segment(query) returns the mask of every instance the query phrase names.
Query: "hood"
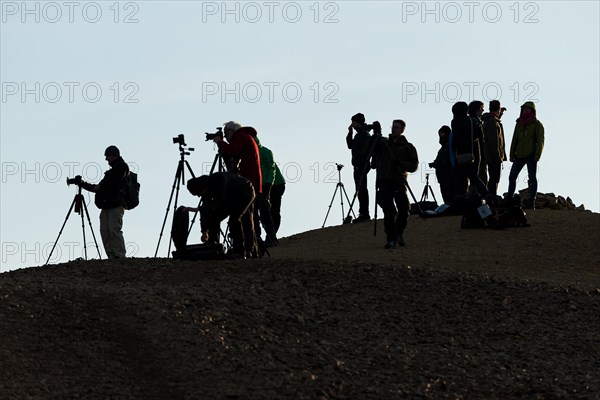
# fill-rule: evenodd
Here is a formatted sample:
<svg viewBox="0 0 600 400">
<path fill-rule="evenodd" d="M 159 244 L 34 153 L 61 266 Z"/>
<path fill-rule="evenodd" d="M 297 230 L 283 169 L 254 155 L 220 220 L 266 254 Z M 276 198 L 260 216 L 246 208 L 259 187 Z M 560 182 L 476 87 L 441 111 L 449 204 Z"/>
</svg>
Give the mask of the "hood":
<svg viewBox="0 0 600 400">
<path fill-rule="evenodd" d="M 253 139 L 259 148 L 261 147 L 261 144 L 259 138 L 256 136 L 252 136 Z"/>
<path fill-rule="evenodd" d="M 481 116 L 481 120 L 485 122 L 486 121 L 489 119 L 494 119 L 498 118 L 493 114 L 489 113 L 485 113 Z"/>
<path fill-rule="evenodd" d="M 521 107 L 521 108 L 526 107 L 531 109 L 534 113 L 535 115 L 536 111 L 535 103 L 531 101 L 527 101 L 529 102 L 525 102 Z"/>
<path fill-rule="evenodd" d="M 257 132 L 255 128 L 251 127 L 243 127 L 239 129 L 234 133 L 243 132 L 244 132 L 248 134 L 254 138 L 257 136 Z"/>
<path fill-rule="evenodd" d="M 468 104 L 465 102 L 456 102 L 452 107 L 452 111 L 453 115 L 458 116 L 467 116 L 468 110 Z"/>
</svg>

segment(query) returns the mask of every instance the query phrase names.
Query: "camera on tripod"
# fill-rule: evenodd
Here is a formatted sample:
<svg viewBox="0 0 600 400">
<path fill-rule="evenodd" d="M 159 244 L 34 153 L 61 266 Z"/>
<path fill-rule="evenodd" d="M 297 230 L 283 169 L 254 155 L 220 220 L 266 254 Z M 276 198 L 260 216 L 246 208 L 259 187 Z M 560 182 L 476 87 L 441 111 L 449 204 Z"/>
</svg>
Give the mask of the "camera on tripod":
<svg viewBox="0 0 600 400">
<path fill-rule="evenodd" d="M 182 146 L 187 146 L 186 142 L 185 144 L 185 139 L 184 134 L 179 134 L 177 137 L 173 137 L 173 144 L 179 144 Z"/>
<path fill-rule="evenodd" d="M 81 186 L 82 182 L 82 178 L 81 175 L 78 175 L 73 178 L 68 178 L 67 176 L 66 182 L 68 186 L 72 185 L 73 184 L 80 186 Z"/>
<path fill-rule="evenodd" d="M 223 129 L 222 127 L 218 127 L 216 132 L 215 133 L 211 133 L 205 132 L 206 137 L 206 141 L 214 140 L 217 137 L 223 138 L 224 135 L 222 129 Z"/>
</svg>

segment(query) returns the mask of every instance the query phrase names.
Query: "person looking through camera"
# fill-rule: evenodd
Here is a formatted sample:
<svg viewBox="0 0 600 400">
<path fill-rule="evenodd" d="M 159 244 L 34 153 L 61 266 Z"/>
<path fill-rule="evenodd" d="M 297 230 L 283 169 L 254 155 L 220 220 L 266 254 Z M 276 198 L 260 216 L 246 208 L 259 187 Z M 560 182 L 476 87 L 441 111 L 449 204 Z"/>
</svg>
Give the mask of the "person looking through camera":
<svg viewBox="0 0 600 400">
<path fill-rule="evenodd" d="M 359 203 L 359 215 L 353 222 L 358 223 L 370 220 L 369 207 L 369 196 L 367 184 L 367 174 L 370 169 L 365 169 L 368 156 L 370 138 L 368 125 L 365 124 L 365 117 L 361 112 L 351 117 L 351 124 L 348 128 L 348 132 L 346 138 L 347 147 L 351 150 L 352 158 L 352 164 L 354 168 L 353 177 L 355 182 L 355 186 Z M 353 138 L 353 130 L 357 131 Z M 364 178 L 360 181 L 364 172 Z"/>
<path fill-rule="evenodd" d="M 122 189 L 125 177 L 129 174 L 129 169 L 128 165 L 120 155 L 119 149 L 115 146 L 111 145 L 104 151 L 105 159 L 111 168 L 105 172 L 104 177 L 99 183 L 95 185 L 78 179 L 77 185 L 86 190 L 95 193 L 95 204 L 101 210 L 100 215 L 100 232 L 106 254 L 109 259 L 126 258 L 126 248 L 122 229 L 125 204 L 121 189 Z"/>
<path fill-rule="evenodd" d="M 440 187 L 441 194 L 445 204 L 451 204 L 454 197 L 454 170 L 452 156 L 449 146 L 449 141 L 451 130 L 449 126 L 445 125 L 439 129 L 438 133 L 440 148 L 434 161 L 428 164 L 430 168 L 434 168 L 436 171 L 436 177 Z"/>
</svg>

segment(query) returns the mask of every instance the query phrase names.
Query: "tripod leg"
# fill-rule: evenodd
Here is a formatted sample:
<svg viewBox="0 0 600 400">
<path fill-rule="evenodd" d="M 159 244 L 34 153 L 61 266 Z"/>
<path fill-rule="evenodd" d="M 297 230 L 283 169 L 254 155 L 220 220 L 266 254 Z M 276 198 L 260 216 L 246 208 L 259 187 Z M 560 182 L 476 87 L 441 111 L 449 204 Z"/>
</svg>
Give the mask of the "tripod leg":
<svg viewBox="0 0 600 400">
<path fill-rule="evenodd" d="M 84 208 L 87 219 L 90 229 L 96 248 L 98 253 L 99 259 L 102 259 L 98 244 L 96 239 L 92 225 L 87 206 L 85 202 L 83 202 L 83 208 Z"/>
<path fill-rule="evenodd" d="M 69 217 L 75 205 L 77 198 L 74 198 L 74 199 L 69 209 L 62 226 L 60 230 L 56 240 L 53 246 L 45 264 L 46 265 L 48 264 L 50 260 L 54 250 L 61 235 Z"/>
<path fill-rule="evenodd" d="M 344 186 L 345 185 L 341 184 L 341 187 L 347 201 L 349 205 L 351 204 L 351 203 L 348 196 Z M 356 216 L 351 206 L 350 207 L 350 209 L 348 214 L 348 216 L 351 212 L 354 218 L 356 217 Z"/>
<path fill-rule="evenodd" d="M 178 183 L 180 179 L 181 172 L 183 171 L 183 163 L 180 159 L 176 172 L 175 177 L 167 206 L 165 215 L 159 236 L 159 238 L 155 252 L 154 257 L 157 257 L 158 252 L 161 240 L 163 235 L 164 229 L 167 219 L 171 204 L 175 190 L 176 186 L 178 187 Z"/>
<path fill-rule="evenodd" d="M 427 201 L 428 199 L 428 189 L 427 185 L 426 185 L 423 190 L 420 202 Z"/>
<path fill-rule="evenodd" d="M 87 260 L 87 251 L 86 240 L 85 229 L 84 216 L 84 212 L 81 210 L 80 209 L 81 223 L 83 237 L 83 241 L 84 255 L 86 262 Z M 80 201 L 85 204 L 85 199 L 84 201 L 83 196 L 81 196 Z"/>
<path fill-rule="evenodd" d="M 429 190 L 436 204 L 437 204 L 437 200 L 433 191 L 432 187 L 429 184 L 428 186 Z"/>
<path fill-rule="evenodd" d="M 405 178 L 404 183 L 405 185 L 412 197 L 418 210 L 420 216 L 422 216 L 424 214 L 422 209 L 417 201 L 411 188 L 406 179 Z"/>
<path fill-rule="evenodd" d="M 341 189 L 339 193 L 340 195 L 340 199 L 342 218 L 342 224 L 344 220 L 344 214 L 345 216 L 344 210 L 343 195 L 345 191 L 343 184 L 339 183 L 338 182 L 338 187 L 342 188 Z"/>
<path fill-rule="evenodd" d="M 378 194 L 377 187 L 375 184 L 375 201 L 374 220 L 374 236 L 378 235 L 377 234 L 377 223 L 378 207 L 379 207 L 377 202 L 378 198 Z"/>
<path fill-rule="evenodd" d="M 333 203 L 335 199 L 336 194 L 339 187 L 339 186 L 336 185 L 336 189 L 335 189 L 331 200 L 329 204 L 327 213 L 325 217 L 325 219 L 323 223 L 322 228 L 324 228 L 326 222 L 331 209 Z"/>
</svg>

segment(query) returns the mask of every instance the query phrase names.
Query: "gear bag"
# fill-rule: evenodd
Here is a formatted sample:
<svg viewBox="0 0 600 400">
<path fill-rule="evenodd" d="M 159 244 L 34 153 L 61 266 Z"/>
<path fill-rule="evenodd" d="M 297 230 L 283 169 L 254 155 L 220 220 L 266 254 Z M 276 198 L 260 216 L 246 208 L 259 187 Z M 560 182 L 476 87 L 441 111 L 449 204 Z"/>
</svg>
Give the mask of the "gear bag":
<svg viewBox="0 0 600 400">
<path fill-rule="evenodd" d="M 174 259 L 195 261 L 204 260 L 211 260 L 222 259 L 225 253 L 223 244 L 217 243 L 208 243 L 187 245 L 187 241 L 189 232 L 189 214 L 182 205 L 175 211 L 173 218 L 172 231 L 171 230 L 172 238 L 176 250 L 171 253 Z"/>
</svg>

